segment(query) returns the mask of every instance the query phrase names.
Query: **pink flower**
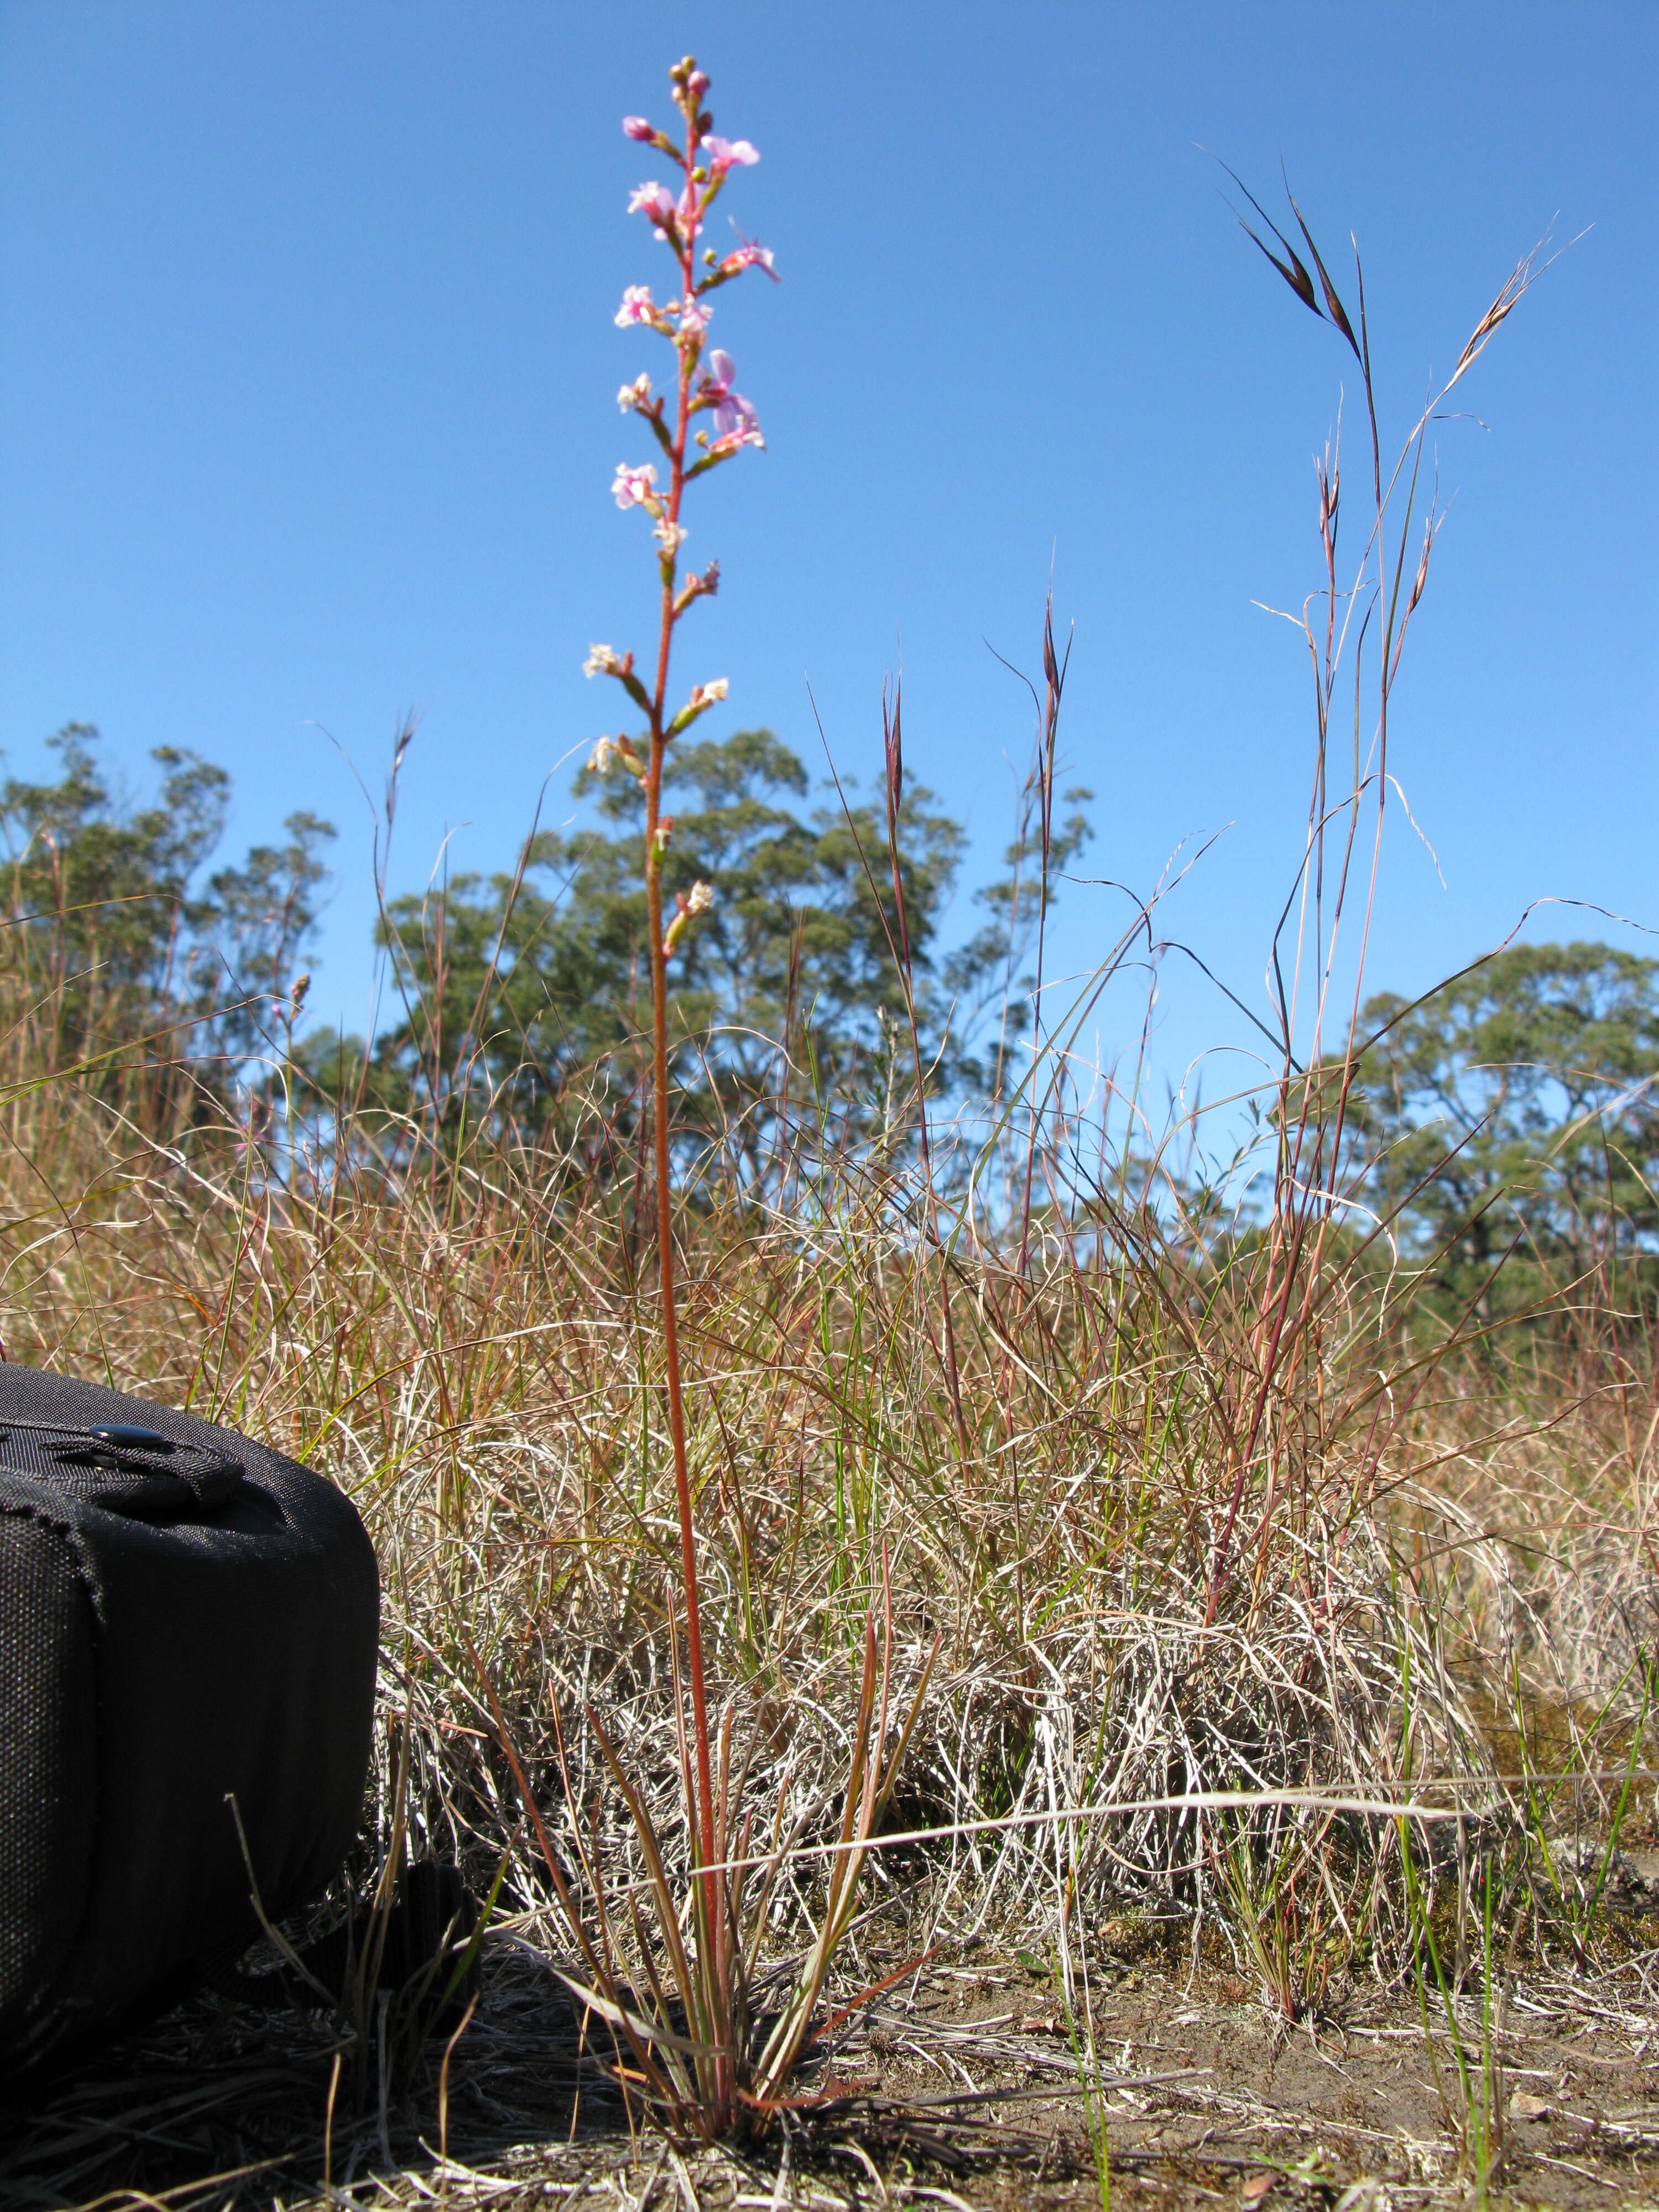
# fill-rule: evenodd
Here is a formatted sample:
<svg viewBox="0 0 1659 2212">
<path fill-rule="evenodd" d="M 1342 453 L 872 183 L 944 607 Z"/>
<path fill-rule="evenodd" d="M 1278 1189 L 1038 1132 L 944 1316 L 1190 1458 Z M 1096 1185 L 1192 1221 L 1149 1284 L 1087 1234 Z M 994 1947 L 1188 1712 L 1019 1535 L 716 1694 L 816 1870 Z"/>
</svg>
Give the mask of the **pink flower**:
<svg viewBox="0 0 1659 2212">
<path fill-rule="evenodd" d="M 744 139 L 732 142 L 715 135 L 710 135 L 702 142 L 714 176 L 722 176 L 734 165 L 752 166 L 761 158 L 750 143 Z"/>
<path fill-rule="evenodd" d="M 757 413 L 749 399 L 731 387 L 736 369 L 730 356 L 720 349 L 713 349 L 708 357 L 708 368 L 700 386 L 700 394 L 712 404 L 717 436 L 723 441 L 740 433 L 737 442 L 763 444 Z"/>
<path fill-rule="evenodd" d="M 625 289 L 622 304 L 614 319 L 617 326 L 625 328 L 638 324 L 653 324 L 656 313 L 649 286 L 634 285 Z"/>
<path fill-rule="evenodd" d="M 745 240 L 723 258 L 720 271 L 724 277 L 735 276 L 750 268 L 759 266 L 775 277 L 773 251 L 756 242 Z"/>
<path fill-rule="evenodd" d="M 653 465 L 648 464 L 635 467 L 619 464 L 613 484 L 613 493 L 619 508 L 626 510 L 634 506 L 654 506 L 656 474 Z"/>
<path fill-rule="evenodd" d="M 667 187 L 653 179 L 635 189 L 629 199 L 628 208 L 629 213 L 641 211 L 647 213 L 657 228 L 658 236 L 665 236 L 667 228 L 675 221 L 676 209 L 673 197 Z"/>
<path fill-rule="evenodd" d="M 623 128 L 626 136 L 633 141 L 650 143 L 656 136 L 653 127 L 647 118 L 639 116 L 627 116 L 623 118 Z"/>
<path fill-rule="evenodd" d="M 694 240 L 702 228 L 699 213 L 699 198 L 697 188 L 688 180 L 675 212 L 675 220 L 681 235 L 687 240 Z"/>
<path fill-rule="evenodd" d="M 695 337 L 700 340 L 706 331 L 714 310 L 693 295 L 688 299 L 679 307 L 678 318 L 679 334 L 682 337 Z"/>
</svg>

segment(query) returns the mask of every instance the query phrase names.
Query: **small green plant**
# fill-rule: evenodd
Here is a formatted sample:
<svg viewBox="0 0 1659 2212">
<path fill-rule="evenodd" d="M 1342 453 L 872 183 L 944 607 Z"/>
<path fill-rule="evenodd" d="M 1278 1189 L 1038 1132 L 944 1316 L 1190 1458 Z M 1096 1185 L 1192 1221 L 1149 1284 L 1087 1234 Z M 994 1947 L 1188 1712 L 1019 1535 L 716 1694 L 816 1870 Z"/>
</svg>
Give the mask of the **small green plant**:
<svg viewBox="0 0 1659 2212">
<path fill-rule="evenodd" d="M 1481 2017 L 1479 2048 L 1472 2048 L 1459 2021 L 1453 1978 L 1446 1972 L 1412 1844 L 1408 1816 L 1396 1820 L 1407 1914 L 1414 1952 L 1414 1979 L 1425 2049 L 1448 2124 L 1459 2141 L 1463 2164 L 1474 2178 L 1477 2204 L 1484 2208 L 1504 2159 L 1503 2069 L 1498 2045 L 1505 2008 L 1501 2000 L 1495 2003 L 1493 1868 L 1490 1856 L 1483 1856 L 1480 1868 Z M 1454 2059 L 1456 2100 L 1439 2061 L 1430 2013 L 1430 1974 Z"/>
<path fill-rule="evenodd" d="M 1576 1730 L 1572 1756 L 1565 1770 L 1551 1776 L 1543 1771 L 1528 1723 L 1517 1655 L 1512 1655 L 1510 1687 L 1527 1834 L 1542 1867 L 1559 1925 L 1565 1926 L 1576 1964 L 1584 1966 L 1639 1770 L 1641 1747 L 1659 1676 L 1659 1657 L 1633 1657 L 1586 1730 Z M 1640 1705 L 1629 1740 L 1621 1787 L 1600 1848 L 1592 1851 L 1591 1879 L 1586 1881 L 1583 1867 L 1565 1864 L 1559 1834 L 1552 1837 L 1552 1815 L 1563 1789 L 1582 1778 L 1589 1747 L 1598 1743 L 1627 1683 L 1639 1671 L 1642 1682 Z"/>
<path fill-rule="evenodd" d="M 1259 1846 L 1248 1815 L 1218 1845 L 1218 1856 L 1237 1924 L 1243 1936 L 1265 1994 L 1285 2020 L 1295 2023 L 1316 2014 L 1324 1998 L 1333 1964 L 1342 1962 L 1349 1948 L 1343 1929 L 1332 1924 L 1336 1915 L 1317 1856 L 1318 1838 L 1308 1839 L 1295 1827 Z"/>
<path fill-rule="evenodd" d="M 1426 2053 L 1448 2125 L 1459 2143 L 1462 2162 L 1472 2176 L 1481 2208 L 1502 2165 L 1504 2116 L 1499 2040 L 1504 2022 L 1504 2005 L 1495 2008 L 1493 1867 L 1490 1854 L 1483 1855 L 1480 1866 L 1481 2027 L 1479 2051 L 1471 2051 L 1458 2017 L 1455 2000 L 1460 1976 L 1455 1959 L 1449 1974 L 1433 1925 L 1431 1894 L 1425 1889 L 1413 1841 L 1411 1815 L 1401 1813 L 1392 1823 L 1400 1857 L 1411 1969 Z M 1413 1748 L 1413 1673 L 1410 1644 L 1402 1636 L 1397 1648 L 1401 1715 L 1401 1796 L 1409 1802 L 1414 1777 Z M 1431 2014 L 1430 1978 L 1454 2058 L 1455 2099 L 1440 2063 Z M 1511 1956 L 1518 1921 L 1511 1928 Z M 1465 1872 L 1460 1851 L 1459 1877 Z"/>
<path fill-rule="evenodd" d="M 1110 2163 L 1106 2093 L 1091 2003 L 1086 1940 L 1079 1942 L 1077 1970 L 1073 1967 L 1069 1936 L 1071 1909 L 1078 1893 L 1080 1867 L 1079 1823 L 1074 1820 L 1065 1822 L 1063 1834 L 1068 1863 L 1060 1900 L 1059 1953 L 1060 1991 L 1072 2057 L 1083 2100 L 1100 2212 L 1110 2212 Z"/>
</svg>

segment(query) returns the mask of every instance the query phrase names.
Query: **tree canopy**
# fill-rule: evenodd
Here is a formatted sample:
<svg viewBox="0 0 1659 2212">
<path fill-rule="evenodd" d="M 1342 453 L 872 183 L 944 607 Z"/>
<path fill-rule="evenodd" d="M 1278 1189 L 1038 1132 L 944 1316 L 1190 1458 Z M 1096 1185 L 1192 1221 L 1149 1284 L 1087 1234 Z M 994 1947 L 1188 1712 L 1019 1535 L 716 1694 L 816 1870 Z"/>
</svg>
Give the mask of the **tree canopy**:
<svg viewBox="0 0 1659 2212">
<path fill-rule="evenodd" d="M 1598 1267 L 1624 1268 L 1630 1284 L 1646 1277 L 1659 1222 L 1659 963 L 1596 942 L 1513 946 L 1414 1004 L 1386 994 L 1368 1002 L 1364 1018 L 1376 1038 L 1359 1071 L 1365 1135 L 1376 1151 L 1372 1180 L 1382 1211 L 1399 1214 L 1407 1255 L 1428 1267 L 1445 1298 L 1483 1314 L 1516 1310 Z M 1493 1270 L 1512 1247 L 1516 1255 L 1492 1290 Z"/>
<path fill-rule="evenodd" d="M 883 822 L 870 805 L 809 805 L 809 781 L 799 759 L 768 729 L 674 748 L 664 786 L 675 811 L 663 878 L 669 896 L 708 883 L 714 902 L 680 940 L 671 976 L 673 1058 L 685 1128 L 707 1133 L 718 1125 L 752 1154 L 761 1145 L 771 1102 L 785 1094 L 777 1047 L 787 1044 L 796 1086 L 845 1097 L 872 1062 L 884 1063 L 906 1007 L 887 933 L 896 931 Z M 584 769 L 574 787 L 598 817 L 581 830 L 536 833 L 515 872 L 465 875 L 388 903 L 380 933 L 398 975 L 399 1013 L 374 1048 L 374 1090 L 386 1102 L 452 1115 L 470 1097 L 530 1131 L 544 1126 L 573 1083 L 602 1081 L 621 1115 L 637 1083 L 649 1010 L 640 855 L 644 802 L 633 778 L 600 780 Z M 898 820 L 902 874 L 924 1040 L 943 1085 L 968 1073 L 936 975 L 935 942 L 962 849 L 962 832 L 922 787 L 909 788 Z"/>
<path fill-rule="evenodd" d="M 314 932 L 331 825 L 307 811 L 289 815 L 283 844 L 253 846 L 240 864 L 201 873 L 223 833 L 231 787 L 226 771 L 188 750 L 163 745 L 151 755 L 161 775 L 155 802 L 134 808 L 119 803 L 100 767 L 96 727 L 70 723 L 47 741 L 61 773 L 36 783 L 9 776 L 0 787 L 0 823 L 7 854 L 8 975 L 26 993 L 26 1009 L 48 1070 L 106 1059 L 140 1041 L 164 1061 L 185 1053 L 200 1066 L 233 1070 L 252 1054 L 285 1050 L 299 964 Z"/>
<path fill-rule="evenodd" d="M 125 804 L 104 770 L 95 728 L 71 723 L 48 742 L 56 773 L 0 783 L 8 868 L 3 983 L 13 1036 L 25 1036 L 40 1073 L 81 1068 L 83 1081 L 118 1097 L 136 1070 L 173 1072 L 179 1091 L 264 1095 L 296 1076 L 325 1120 L 345 1095 L 404 1133 L 493 1126 L 531 1138 L 587 1123 L 613 1169 L 625 1166 L 639 1129 L 647 1014 L 641 793 L 633 778 L 579 774 L 580 826 L 533 834 L 515 871 L 460 874 L 385 905 L 379 930 L 392 980 L 392 1013 L 370 1048 L 325 1031 L 294 1042 L 333 829 L 303 810 L 234 865 L 211 866 L 229 811 L 226 771 L 187 750 L 158 747 L 154 800 Z M 1350 1127 L 1368 1200 L 1442 1310 L 1494 1320 L 1527 1310 L 1600 1268 L 1645 1313 L 1659 1292 L 1659 961 L 1583 941 L 1512 947 L 1415 1002 L 1385 993 L 1369 1000 Z M 884 811 L 811 781 L 799 758 L 769 729 L 676 746 L 665 780 L 674 817 L 664 870 L 668 895 L 712 886 L 712 902 L 678 939 L 670 977 L 680 1140 L 722 1143 L 750 1176 L 796 1119 L 858 1139 L 912 1121 L 914 1080 Z M 977 893 L 985 924 L 947 955 L 940 944 L 964 835 L 927 790 L 908 786 L 896 824 L 917 1018 L 930 1090 L 966 1097 L 999 1094 L 1018 1030 L 1041 899 L 1029 806 L 1001 878 Z M 1080 789 L 1050 840 L 1050 887 L 1090 834 Z"/>
</svg>

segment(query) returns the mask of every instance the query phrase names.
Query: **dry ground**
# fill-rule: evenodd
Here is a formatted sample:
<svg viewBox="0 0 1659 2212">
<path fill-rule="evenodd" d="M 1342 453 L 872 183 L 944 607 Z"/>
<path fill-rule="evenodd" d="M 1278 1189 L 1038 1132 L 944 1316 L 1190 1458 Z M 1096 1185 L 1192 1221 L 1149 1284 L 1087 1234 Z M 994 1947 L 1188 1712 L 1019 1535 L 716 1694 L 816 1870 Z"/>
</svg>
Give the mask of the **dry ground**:
<svg viewBox="0 0 1659 2212">
<path fill-rule="evenodd" d="M 324 2129 L 332 2044 L 319 2019 L 259 2013 L 209 1994 L 77 2079 L 12 2109 L 0 2125 L 0 2202 L 8 2206 L 107 2205 L 380 2208 L 557 2206 L 560 2212 L 895 2212 L 897 2206 L 1097 2203 L 1079 2070 L 1058 1990 L 1033 1954 L 1007 1957 L 992 1944 L 951 1963 L 933 1962 L 842 2031 L 817 2078 L 822 2103 L 793 2115 L 784 2133 L 742 2154 L 673 2149 L 647 2128 L 635 2132 L 580 2042 L 574 2012 L 538 1953 L 507 1929 L 490 1938 L 483 2002 L 450 2064 L 445 2120 L 439 2116 L 439 2049 L 403 2104 L 339 2092 L 325 2166 Z M 1170 1954 L 1143 1923 L 1121 1921 L 1100 1930 L 1091 1984 L 1117 2204 L 1343 2207 L 1348 2212 L 1473 2201 L 1435 2065 L 1456 2105 L 1454 2052 L 1437 2018 L 1431 2054 L 1413 2004 L 1363 1982 L 1332 1993 L 1321 2018 L 1291 2027 L 1229 1972 Z M 1557 2206 L 1659 2203 L 1659 1854 L 1634 1854 L 1639 1909 L 1608 1929 L 1616 1961 L 1579 1972 L 1517 1972 L 1498 2043 L 1504 2123 L 1497 2202 Z M 1461 2014 L 1467 2044 L 1479 2050 L 1480 2007 L 1471 1997 Z"/>
</svg>

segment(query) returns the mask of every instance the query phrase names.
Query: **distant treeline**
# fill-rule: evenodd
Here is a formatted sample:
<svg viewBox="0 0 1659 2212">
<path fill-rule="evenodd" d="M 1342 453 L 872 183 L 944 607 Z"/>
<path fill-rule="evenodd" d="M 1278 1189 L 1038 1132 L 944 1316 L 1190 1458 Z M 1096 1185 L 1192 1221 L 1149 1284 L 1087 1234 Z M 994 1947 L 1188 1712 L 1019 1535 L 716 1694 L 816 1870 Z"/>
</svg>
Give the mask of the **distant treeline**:
<svg viewBox="0 0 1659 2212">
<path fill-rule="evenodd" d="M 642 1094 L 647 986 L 638 860 L 642 804 L 632 781 L 577 776 L 592 826 L 533 836 L 513 871 L 463 875 L 382 908 L 386 1018 L 373 1042 L 304 1026 L 307 972 L 334 829 L 310 811 L 289 816 L 282 842 L 253 845 L 239 865 L 210 869 L 230 797 L 225 770 L 185 750 L 157 750 L 161 790 L 151 805 L 119 805 L 100 764 L 95 729 L 72 724 L 52 738 L 56 780 L 0 785 L 8 860 L 4 973 L 13 1083 L 67 1076 L 119 1107 L 182 1132 L 234 1109 L 257 1129 L 383 1130 L 393 1159 L 401 1130 L 444 1142 L 485 1123 L 526 1144 L 583 1133 L 591 1171 L 631 1170 Z M 1382 1260 L 1423 1270 L 1435 1305 L 1483 1321 L 1566 1297 L 1587 1277 L 1638 1312 L 1659 1237 L 1659 963 L 1598 943 L 1514 946 L 1416 1003 L 1373 997 L 1347 1118 L 1358 1198 L 1342 1234 L 1374 1231 Z M 813 799 L 804 765 L 771 732 L 759 729 L 676 750 L 666 773 L 676 810 L 665 888 L 711 883 L 715 903 L 687 935 L 673 970 L 675 1054 L 684 1142 L 720 1141 L 759 1182 L 789 1129 L 866 1143 L 908 1123 L 908 1010 L 889 940 L 897 933 L 884 820 L 872 807 Z M 916 1012 L 931 1089 L 940 1103 L 1004 1103 L 1030 1062 L 1029 1000 L 1039 901 L 1029 816 L 999 880 L 976 893 L 981 924 L 965 945 L 942 953 L 939 932 L 965 842 L 963 829 L 925 788 L 908 785 L 897 826 Z M 1069 792 L 1051 844 L 1048 896 L 1091 834 L 1085 790 Z"/>
</svg>

